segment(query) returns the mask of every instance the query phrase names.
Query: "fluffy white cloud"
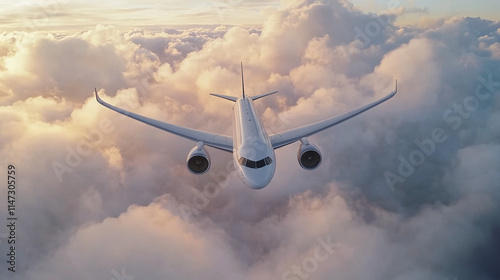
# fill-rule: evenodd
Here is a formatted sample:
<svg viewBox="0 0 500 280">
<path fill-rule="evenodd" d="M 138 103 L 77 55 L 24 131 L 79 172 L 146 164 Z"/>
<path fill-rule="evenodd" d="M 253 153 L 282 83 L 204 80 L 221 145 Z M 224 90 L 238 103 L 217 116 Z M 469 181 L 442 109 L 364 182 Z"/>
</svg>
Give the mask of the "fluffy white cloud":
<svg viewBox="0 0 500 280">
<path fill-rule="evenodd" d="M 138 30 L 123 32 L 111 26 L 100 26 L 84 32 L 63 35 L 47 33 L 1 33 L 0 38 L 0 157 L 19 168 L 18 272 L 11 274 L 5 261 L 0 264 L 0 275 L 18 279 L 119 279 L 129 275 L 139 279 L 362 279 L 498 279 L 495 260 L 500 246 L 495 238 L 499 229 L 498 160 L 500 65 L 498 47 L 500 23 L 474 18 L 455 18 L 434 22 L 431 28 L 393 26 L 393 18 L 361 13 L 346 1 L 283 1 L 281 8 L 269 12 L 268 20 L 260 30 L 235 27 L 168 29 L 155 33 Z M 280 89 L 280 94 L 259 101 L 257 105 L 270 132 L 275 132 L 341 113 L 367 103 L 390 92 L 397 77 L 400 91 L 394 99 L 367 113 L 309 139 L 320 147 L 325 158 L 322 166 L 316 171 L 302 171 L 296 161 L 296 144 L 277 150 L 277 172 L 270 186 L 258 192 L 246 188 L 232 172 L 230 155 L 211 149 L 212 170 L 203 176 L 193 176 L 186 170 L 184 159 L 194 144 L 119 115 L 99 105 L 91 94 L 95 86 L 108 102 L 158 120 L 231 135 L 231 103 L 207 95 L 211 92 L 240 95 L 239 62 L 244 62 L 246 90 L 251 95 Z M 0 237 L 2 252 L 6 245 Z"/>
</svg>

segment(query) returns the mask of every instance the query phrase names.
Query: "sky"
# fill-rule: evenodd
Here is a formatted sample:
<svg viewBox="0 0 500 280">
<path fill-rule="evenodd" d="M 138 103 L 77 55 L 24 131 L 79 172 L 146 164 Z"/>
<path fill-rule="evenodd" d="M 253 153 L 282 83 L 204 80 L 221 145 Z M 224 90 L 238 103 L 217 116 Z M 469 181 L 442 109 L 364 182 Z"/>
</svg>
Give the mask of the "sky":
<svg viewBox="0 0 500 280">
<path fill-rule="evenodd" d="M 181 26 L 196 25 L 220 25 L 259 26 L 263 24 L 272 11 L 280 7 L 280 1 L 260 0 L 256 1 L 226 0 L 200 1 L 196 0 L 176 1 L 123 1 L 114 0 L 110 1 L 52 0 L 25 0 L 12 3 L 12 1 L 1 1 L 0 22 L 1 30 L 13 31 L 18 30 L 71 31 L 87 29 L 98 24 L 111 25 L 124 28 L 136 27 L 147 28 L 155 28 L 159 25 Z M 397 24 L 404 24 L 427 23 L 438 19 L 459 16 L 481 17 L 492 20 L 499 20 L 500 2 L 493 0 L 470 1 L 464 0 L 453 1 L 449 0 L 436 1 L 424 0 L 354 0 L 350 2 L 358 9 L 369 13 L 398 15 Z"/>
<path fill-rule="evenodd" d="M 500 248 L 500 175 L 500 22 L 485 11 L 469 12 L 455 1 L 458 13 L 439 14 L 444 6 L 423 2 L 407 2 L 380 14 L 383 3 L 334 0 L 284 0 L 280 2 L 254 1 L 250 4 L 228 0 L 221 16 L 208 5 L 153 4 L 146 1 L 140 4 L 109 2 L 67 2 L 24 2 L 2 9 L 0 39 L 0 155 L 3 178 L 0 188 L 0 279 L 28 280 L 69 279 L 139 280 L 144 279 L 260 279 L 487 280 L 500 279 L 498 263 Z M 304 171 L 297 161 L 298 142 L 276 150 L 277 172 L 268 187 L 258 191 L 246 187 L 235 174 L 230 153 L 208 148 L 212 167 L 205 175 L 195 176 L 186 169 L 186 156 L 196 144 L 125 117 L 98 104 L 92 94 L 95 87 L 109 103 L 161 121 L 228 135 L 232 134 L 232 103 L 207 94 L 211 92 L 236 96 L 241 92 L 239 62 L 244 62 L 246 94 L 253 95 L 279 90 L 278 94 L 255 101 L 257 109 L 269 134 L 339 115 L 390 94 L 398 79 L 398 94 L 389 101 L 342 124 L 308 138 L 321 151 L 324 160 L 318 170 Z M 15 169 L 15 211 L 11 215 L 5 202 L 9 200 L 8 171 Z M 177 10 L 168 17 L 154 16 L 174 6 Z M 12 215 L 17 218 L 15 226 L 8 227 Z"/>
<path fill-rule="evenodd" d="M 392 6 L 403 6 L 406 10 L 407 14 L 399 19 L 399 23 L 409 24 L 421 21 L 424 18 L 436 19 L 456 16 L 465 17 L 463 16 L 480 17 L 493 20 L 498 20 L 499 16 L 497 11 L 500 9 L 500 5 L 498 1 L 490 0 L 475 1 L 459 0 L 458 1 L 448 0 L 435 1 L 429 0 L 396 0 L 392 1 L 384 0 L 352 0 L 351 2 L 363 11 L 379 13 L 384 12 L 390 12 Z"/>
</svg>

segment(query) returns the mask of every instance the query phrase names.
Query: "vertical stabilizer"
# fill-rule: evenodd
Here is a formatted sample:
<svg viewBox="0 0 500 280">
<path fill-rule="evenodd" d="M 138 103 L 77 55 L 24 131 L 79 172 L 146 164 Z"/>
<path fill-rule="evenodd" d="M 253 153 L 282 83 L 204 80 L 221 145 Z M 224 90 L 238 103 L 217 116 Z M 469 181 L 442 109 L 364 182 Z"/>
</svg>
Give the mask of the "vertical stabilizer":
<svg viewBox="0 0 500 280">
<path fill-rule="evenodd" d="M 242 83 L 242 98 L 245 99 L 245 95 L 244 82 L 243 74 L 243 70 L 242 61 L 241 63 L 241 67 Z"/>
</svg>

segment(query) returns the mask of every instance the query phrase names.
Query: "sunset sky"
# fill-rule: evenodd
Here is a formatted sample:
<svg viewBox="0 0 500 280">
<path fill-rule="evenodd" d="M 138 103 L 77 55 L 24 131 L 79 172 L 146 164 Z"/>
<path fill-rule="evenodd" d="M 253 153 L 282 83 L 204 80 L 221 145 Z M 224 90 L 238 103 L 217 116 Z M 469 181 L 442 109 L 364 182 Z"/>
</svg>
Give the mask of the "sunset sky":
<svg viewBox="0 0 500 280">
<path fill-rule="evenodd" d="M 230 280 L 327 280 L 500 280 L 500 183 L 500 26 L 498 1 L 400 1 L 345 1 L 341 0 L 223 1 L 39 1 L 0 1 L 0 178 L 0 279 L 19 280 L 92 279 L 115 280 L 183 279 Z M 94 87 L 106 102 L 157 120 L 216 133 L 233 135 L 232 102 L 208 95 L 212 92 L 234 96 L 241 95 L 240 61 L 245 66 L 245 92 L 250 96 L 278 90 L 276 94 L 254 102 L 269 135 L 332 117 L 375 101 L 391 92 L 397 78 L 399 94 L 380 106 L 307 139 L 322 151 L 322 166 L 312 171 L 301 169 L 297 158 L 300 142 L 276 150 L 276 173 L 268 187 L 258 191 L 246 187 L 235 174 L 230 153 L 207 147 L 212 166 L 206 174 L 195 176 L 186 169 L 186 158 L 196 143 L 137 122 L 99 105 L 94 96 Z M 9 164 L 16 166 L 16 273 L 7 270 L 12 266 L 6 261 L 11 230 L 7 228 L 7 168 Z"/>
<path fill-rule="evenodd" d="M 123 28 L 137 27 L 152 28 L 167 25 L 176 26 L 199 25 L 217 25 L 221 24 L 247 26 L 261 26 L 272 11 L 294 1 L 269 1 L 261 0 L 253 1 L 231 0 L 198 1 L 193 0 L 179 1 L 120 1 L 114 0 L 110 1 L 56 0 L 25 0 L 16 2 L 1 0 L 2 8 L 0 12 L 0 30 L 44 30 L 57 31 L 85 29 L 98 24 L 113 25 Z M 468 16 L 496 20 L 500 19 L 500 2 L 493 0 L 470 1 L 464 0 L 455 1 L 451 0 L 434 1 L 428 0 L 355 0 L 350 1 L 356 8 L 366 12 L 381 14 L 398 14 L 397 22 L 401 24 L 409 24 L 443 18 Z"/>
</svg>

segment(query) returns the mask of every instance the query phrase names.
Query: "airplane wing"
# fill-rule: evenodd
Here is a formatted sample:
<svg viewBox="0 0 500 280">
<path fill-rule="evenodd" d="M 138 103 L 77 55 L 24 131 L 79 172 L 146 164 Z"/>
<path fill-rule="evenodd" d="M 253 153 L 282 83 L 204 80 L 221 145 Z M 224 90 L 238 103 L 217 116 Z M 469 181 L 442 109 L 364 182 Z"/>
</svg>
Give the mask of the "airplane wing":
<svg viewBox="0 0 500 280">
<path fill-rule="evenodd" d="M 362 113 L 388 100 L 394 96 L 397 92 L 397 80 L 395 90 L 386 96 L 372 103 L 344 114 L 329 119 L 286 131 L 278 134 L 271 135 L 271 142 L 274 149 L 276 149 L 287 145 L 299 140 L 304 137 L 310 136 L 321 131 L 341 123 Z"/>
<path fill-rule="evenodd" d="M 117 107 L 110 104 L 102 100 L 99 96 L 95 88 L 95 93 L 97 101 L 104 106 L 121 114 L 152 126 L 188 139 L 197 142 L 201 141 L 206 145 L 229 152 L 233 152 L 233 141 L 232 137 L 224 135 L 211 133 L 189 128 L 179 126 L 159 121 L 136 114 Z"/>
</svg>

